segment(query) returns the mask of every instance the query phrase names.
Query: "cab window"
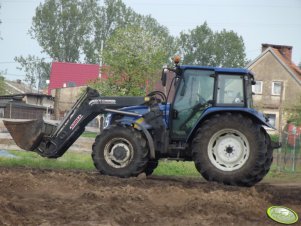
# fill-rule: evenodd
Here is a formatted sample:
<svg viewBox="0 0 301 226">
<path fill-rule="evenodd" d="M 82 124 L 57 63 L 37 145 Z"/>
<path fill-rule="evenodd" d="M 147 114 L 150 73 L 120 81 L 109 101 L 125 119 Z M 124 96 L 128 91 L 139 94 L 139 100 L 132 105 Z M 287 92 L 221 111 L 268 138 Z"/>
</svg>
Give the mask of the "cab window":
<svg viewBox="0 0 301 226">
<path fill-rule="evenodd" d="M 216 100 L 217 105 L 232 105 L 243 106 L 244 104 L 243 80 L 243 76 L 237 75 L 225 75 L 221 74 L 218 76 L 217 93 L 217 102 Z"/>
</svg>

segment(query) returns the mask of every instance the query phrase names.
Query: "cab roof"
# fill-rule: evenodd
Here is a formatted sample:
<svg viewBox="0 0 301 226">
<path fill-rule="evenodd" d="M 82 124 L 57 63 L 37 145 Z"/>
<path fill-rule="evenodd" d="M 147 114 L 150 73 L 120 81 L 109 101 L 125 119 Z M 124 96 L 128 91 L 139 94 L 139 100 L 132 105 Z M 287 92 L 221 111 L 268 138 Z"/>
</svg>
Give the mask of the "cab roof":
<svg viewBox="0 0 301 226">
<path fill-rule="evenodd" d="M 250 71 L 244 68 L 226 68 L 218 67 L 202 66 L 184 65 L 179 66 L 181 70 L 191 69 L 207 70 L 211 70 L 216 72 L 219 73 L 225 73 L 242 74 L 249 74 L 253 75 L 254 74 Z"/>
</svg>

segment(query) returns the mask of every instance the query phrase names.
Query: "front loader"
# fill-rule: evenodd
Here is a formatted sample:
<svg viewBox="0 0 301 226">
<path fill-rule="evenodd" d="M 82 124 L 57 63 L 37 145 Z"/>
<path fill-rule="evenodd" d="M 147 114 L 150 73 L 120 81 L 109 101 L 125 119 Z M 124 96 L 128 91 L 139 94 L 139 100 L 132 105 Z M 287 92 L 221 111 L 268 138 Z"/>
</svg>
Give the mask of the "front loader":
<svg viewBox="0 0 301 226">
<path fill-rule="evenodd" d="M 264 115 L 252 108 L 252 86 L 255 82 L 253 74 L 246 69 L 209 67 L 180 65 L 176 64 L 174 68 L 164 68 L 162 75 L 162 84 L 166 86 L 166 77 L 169 72 L 173 72 L 174 76 L 172 86 L 175 90 L 172 103 L 168 103 L 165 94 L 157 90 L 144 97 L 111 97 L 101 96 L 97 91 L 90 88 L 82 95 L 59 125 L 52 125 L 39 120 L 30 120 L 25 122 L 3 121 L 15 141 L 22 149 L 36 152 L 44 157 L 55 158 L 62 156 L 84 131 L 86 125 L 99 114 L 107 114 L 105 129 L 96 138 L 92 148 L 92 157 L 95 166 L 102 174 L 121 177 L 127 177 L 136 176 L 143 172 L 150 175 L 157 166 L 159 158 L 164 158 L 187 161 L 194 161 L 196 167 L 205 179 L 230 185 L 251 186 L 260 181 L 269 171 L 273 158 L 273 149 L 280 146 L 272 142 L 264 127 L 272 127 Z"/>
</svg>

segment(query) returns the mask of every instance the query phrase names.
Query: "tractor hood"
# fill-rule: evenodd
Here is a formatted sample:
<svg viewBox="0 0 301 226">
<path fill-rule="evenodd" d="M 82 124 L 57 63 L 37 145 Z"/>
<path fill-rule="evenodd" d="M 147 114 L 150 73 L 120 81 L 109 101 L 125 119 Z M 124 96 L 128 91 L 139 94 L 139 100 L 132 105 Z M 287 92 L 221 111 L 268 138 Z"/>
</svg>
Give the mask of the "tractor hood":
<svg viewBox="0 0 301 226">
<path fill-rule="evenodd" d="M 143 105 L 138 105 L 134 106 L 124 107 L 118 110 L 129 112 L 130 112 L 138 114 L 143 115 L 149 112 L 150 110 L 149 106 Z M 163 116 L 164 122 L 167 126 L 168 125 L 169 113 L 170 104 L 168 103 L 166 104 L 159 104 L 160 109 L 163 113 Z M 119 121 L 120 123 L 125 124 L 130 124 L 135 121 L 139 119 L 141 117 L 135 116 L 130 116 L 126 115 L 119 119 Z M 112 121 L 116 113 L 110 113 L 106 115 L 105 128 L 111 124 L 112 124 Z M 149 128 L 149 126 L 145 124 L 146 128 Z"/>
<path fill-rule="evenodd" d="M 120 110 L 130 112 L 131 112 L 143 115 L 144 114 L 148 112 L 149 112 L 149 106 L 141 105 L 137 105 L 135 106 L 125 107 L 118 110 Z M 159 104 L 160 110 L 161 110 L 166 113 L 164 115 L 167 113 L 165 112 L 166 110 L 168 114 L 169 112 L 170 104 L 168 103 L 166 104 Z"/>
</svg>

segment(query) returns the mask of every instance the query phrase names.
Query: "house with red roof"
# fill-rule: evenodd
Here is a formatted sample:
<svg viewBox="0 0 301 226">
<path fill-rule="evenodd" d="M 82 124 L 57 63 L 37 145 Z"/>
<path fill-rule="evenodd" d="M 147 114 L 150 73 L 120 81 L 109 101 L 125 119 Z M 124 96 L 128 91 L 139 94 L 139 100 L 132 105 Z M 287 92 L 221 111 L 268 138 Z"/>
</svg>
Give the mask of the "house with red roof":
<svg viewBox="0 0 301 226">
<path fill-rule="evenodd" d="M 106 74 L 101 76 L 100 66 L 96 64 L 81 64 L 77 63 L 57 62 L 53 62 L 51 67 L 50 78 L 48 88 L 48 94 L 52 94 L 52 96 L 55 96 L 54 119 L 58 120 L 62 119 L 64 116 L 71 108 L 81 94 L 82 88 L 88 84 L 89 82 L 101 77 L 103 78 L 107 78 Z M 98 123 L 91 122 L 98 127 L 100 127 L 100 122 L 104 120 L 102 115 L 101 115 L 95 119 L 99 121 Z"/>
<path fill-rule="evenodd" d="M 253 86 L 253 102 L 255 107 L 266 114 L 269 118 L 271 124 L 275 126 L 279 130 L 286 125 L 287 118 L 285 109 L 293 108 L 297 104 L 299 104 L 301 96 L 301 70 L 292 60 L 292 46 L 268 44 L 262 44 L 262 52 L 256 59 L 249 63 L 247 67 L 250 70 L 255 74 L 256 85 Z"/>
<path fill-rule="evenodd" d="M 60 88 L 71 87 L 77 87 L 86 85 L 89 81 L 97 79 L 100 75 L 100 66 L 97 64 L 81 64 L 75 63 L 57 62 L 53 62 L 52 65 L 50 75 L 50 79 L 48 89 L 48 94 L 51 94 L 51 90 Z"/>
</svg>

